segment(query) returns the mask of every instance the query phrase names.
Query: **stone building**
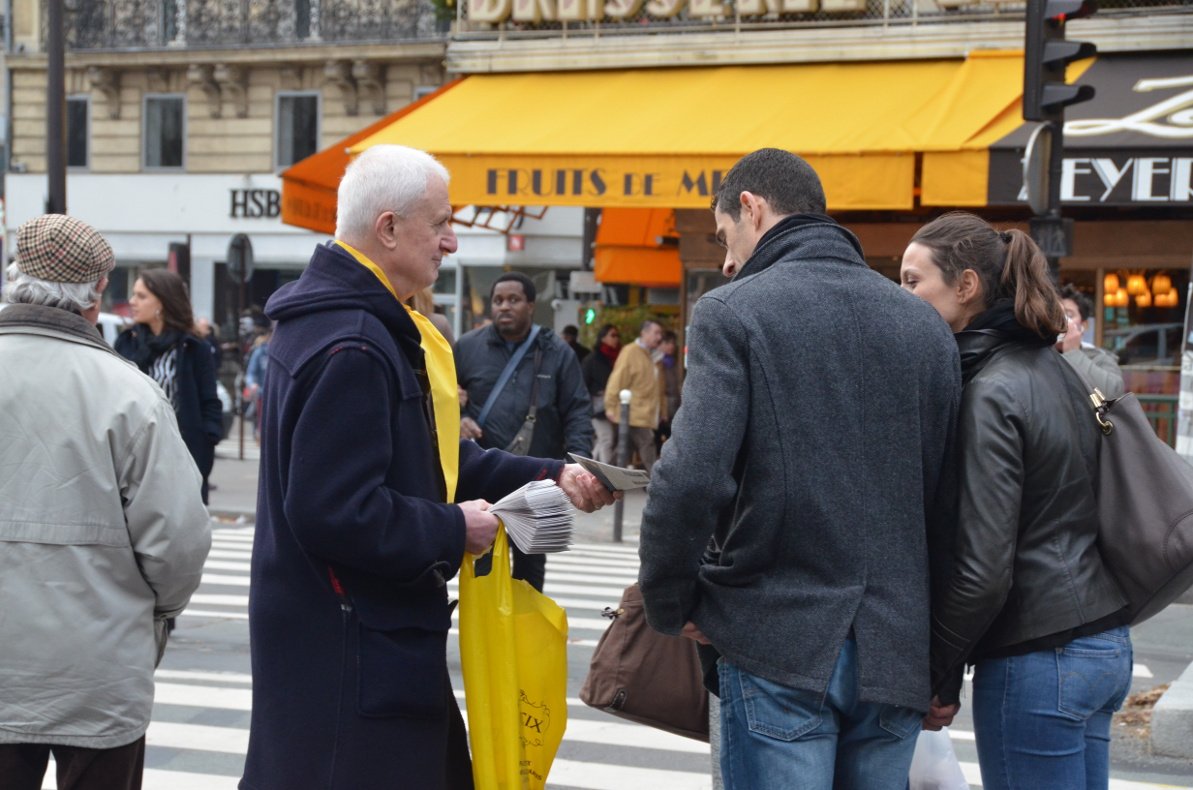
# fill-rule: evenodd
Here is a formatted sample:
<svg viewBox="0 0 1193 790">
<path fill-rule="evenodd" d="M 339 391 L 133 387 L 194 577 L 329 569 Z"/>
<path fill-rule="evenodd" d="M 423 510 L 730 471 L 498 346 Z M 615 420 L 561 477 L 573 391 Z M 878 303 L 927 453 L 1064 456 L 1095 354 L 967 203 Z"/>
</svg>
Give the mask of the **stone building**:
<svg viewBox="0 0 1193 790">
<path fill-rule="evenodd" d="M 99 228 L 113 243 L 119 266 L 110 291 L 113 306 L 125 300 L 138 267 L 166 264 L 171 246 L 189 244 L 192 297 L 198 314 L 211 316 L 227 327 L 234 314 L 238 288 L 225 263 L 230 239 L 237 233 L 249 234 L 256 262 L 244 295 L 247 303 L 261 303 L 280 283 L 298 276 L 319 236 L 280 222 L 280 170 L 437 88 L 444 80 L 445 24 L 437 21 L 435 6 L 424 0 L 256 0 L 232 3 L 215 0 L 76 0 L 66 11 L 67 210 Z M 10 80 L 11 155 L 6 179 L 7 231 L 43 210 L 46 197 L 46 0 L 11 0 L 12 28 L 7 63 Z"/>
</svg>

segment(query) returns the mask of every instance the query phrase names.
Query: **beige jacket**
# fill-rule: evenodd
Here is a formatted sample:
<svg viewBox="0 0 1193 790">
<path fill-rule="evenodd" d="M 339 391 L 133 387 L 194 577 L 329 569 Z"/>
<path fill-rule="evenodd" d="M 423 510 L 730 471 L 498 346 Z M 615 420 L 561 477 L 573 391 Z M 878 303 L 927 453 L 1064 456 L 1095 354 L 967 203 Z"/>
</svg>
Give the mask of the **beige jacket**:
<svg viewBox="0 0 1193 790">
<path fill-rule="evenodd" d="M 112 351 L 82 317 L 54 308 L 13 304 L 0 313 L 0 690 L 0 743 L 52 743 L 103 749 L 132 743 L 146 731 L 152 709 L 154 668 L 164 644 L 163 618 L 181 613 L 198 584 L 211 541 L 209 516 L 200 500 L 200 477 L 178 431 L 172 407 L 150 379 Z"/>
<path fill-rule="evenodd" d="M 658 426 L 661 388 L 657 368 L 649 352 L 636 341 L 624 348 L 619 355 L 606 385 L 604 398 L 608 419 L 615 424 L 620 421 L 620 409 L 619 392 L 623 389 L 629 389 L 632 393 L 629 422 L 632 427 L 643 427 L 653 429 Z"/>
</svg>

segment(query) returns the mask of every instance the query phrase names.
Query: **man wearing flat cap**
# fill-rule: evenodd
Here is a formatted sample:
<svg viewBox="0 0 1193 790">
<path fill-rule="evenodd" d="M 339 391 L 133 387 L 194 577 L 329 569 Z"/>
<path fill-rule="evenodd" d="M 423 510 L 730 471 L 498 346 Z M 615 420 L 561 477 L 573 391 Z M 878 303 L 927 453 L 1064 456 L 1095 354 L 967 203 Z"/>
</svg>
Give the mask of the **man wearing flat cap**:
<svg viewBox="0 0 1193 790">
<path fill-rule="evenodd" d="M 210 544 L 210 522 L 199 496 L 200 476 L 179 433 L 172 407 L 156 384 L 106 345 L 94 326 L 114 259 L 111 247 L 91 226 L 66 215 L 45 215 L 24 223 L 18 230 L 16 261 L 6 269 L 5 308 L 0 314 L 0 644 L 0 786 L 8 790 L 40 790 L 51 753 L 57 764 L 57 786 L 62 790 L 124 790 L 141 787 L 145 737 L 153 701 L 153 670 L 165 647 L 165 619 L 180 614 L 197 586 Z"/>
</svg>

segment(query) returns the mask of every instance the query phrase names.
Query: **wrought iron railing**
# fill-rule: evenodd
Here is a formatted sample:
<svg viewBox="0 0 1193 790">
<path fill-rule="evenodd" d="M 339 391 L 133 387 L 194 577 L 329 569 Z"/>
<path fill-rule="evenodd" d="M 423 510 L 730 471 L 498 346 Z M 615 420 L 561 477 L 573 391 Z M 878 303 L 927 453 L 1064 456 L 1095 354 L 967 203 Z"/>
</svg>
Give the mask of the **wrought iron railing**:
<svg viewBox="0 0 1193 790">
<path fill-rule="evenodd" d="M 454 38 L 528 38 L 564 35 L 588 36 L 648 34 L 677 31 L 737 31 L 759 29 L 906 25 L 1023 19 L 1027 0 L 597 0 L 601 19 L 564 18 L 565 3 L 518 2 L 514 0 L 435 0 L 458 10 Z M 1143 14 L 1193 14 L 1193 0 L 1100 0 L 1100 16 Z M 567 8 L 592 8 L 585 0 L 568 0 Z M 557 8 L 557 19 L 545 18 L 541 10 Z"/>
<path fill-rule="evenodd" d="M 371 43 L 445 39 L 447 31 L 432 0 L 77 0 L 69 5 L 66 19 L 68 47 L 74 50 L 99 50 L 242 47 L 316 45 L 331 42 Z M 43 18 L 47 8 L 41 3 Z"/>
<path fill-rule="evenodd" d="M 592 7 L 593 1 L 604 11 L 601 20 L 577 21 L 543 18 L 535 9 L 565 8 L 565 2 L 518 2 L 510 0 L 67 0 L 67 46 L 75 50 L 100 50 L 314 45 L 332 42 L 373 43 L 447 39 L 449 21 L 455 18 L 455 38 L 619 35 L 687 30 L 717 31 L 793 27 L 833 27 L 940 23 L 1022 18 L 1026 0 L 569 0 L 567 8 Z M 1100 15 L 1193 13 L 1193 0 L 1100 0 Z M 511 11 L 496 22 L 479 21 L 478 9 L 499 7 L 507 3 Z M 530 8 L 534 18 L 516 18 Z M 768 11 L 772 8 L 797 9 L 801 11 Z"/>
</svg>

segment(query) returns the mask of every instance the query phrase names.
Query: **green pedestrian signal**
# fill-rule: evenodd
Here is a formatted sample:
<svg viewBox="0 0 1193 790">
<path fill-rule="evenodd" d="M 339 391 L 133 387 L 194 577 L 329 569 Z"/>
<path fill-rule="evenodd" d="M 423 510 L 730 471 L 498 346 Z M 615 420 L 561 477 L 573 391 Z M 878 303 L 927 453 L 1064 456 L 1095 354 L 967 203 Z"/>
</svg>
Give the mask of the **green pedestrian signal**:
<svg viewBox="0 0 1193 790">
<path fill-rule="evenodd" d="M 585 325 L 591 325 L 595 322 L 596 316 L 596 310 L 592 307 L 587 307 L 584 312 L 584 321 Z"/>
</svg>

